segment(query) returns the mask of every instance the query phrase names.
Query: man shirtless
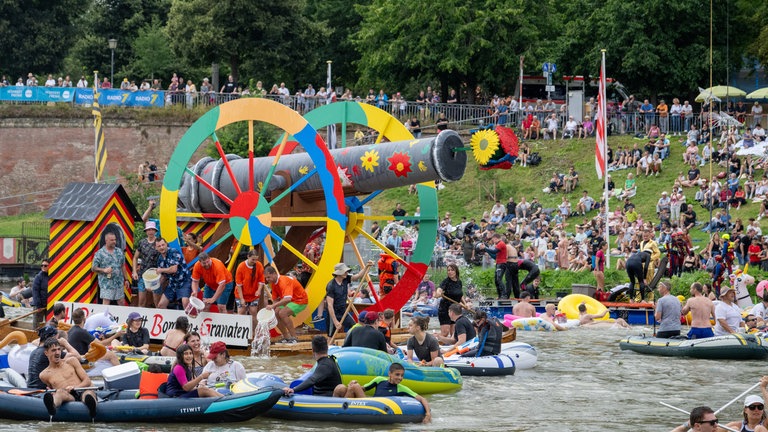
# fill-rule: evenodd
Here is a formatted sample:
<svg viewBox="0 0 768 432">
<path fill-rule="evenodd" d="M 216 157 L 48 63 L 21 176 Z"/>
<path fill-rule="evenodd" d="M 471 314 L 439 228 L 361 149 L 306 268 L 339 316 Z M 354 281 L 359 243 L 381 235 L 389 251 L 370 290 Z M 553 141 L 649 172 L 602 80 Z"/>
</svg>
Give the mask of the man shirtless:
<svg viewBox="0 0 768 432">
<path fill-rule="evenodd" d="M 582 303 L 578 305 L 580 326 L 585 326 L 604 327 L 608 325 L 612 326 L 615 324 L 625 328 L 629 328 L 629 326 L 625 320 L 621 318 L 616 318 L 615 320 L 597 321 L 595 320 L 605 317 L 609 312 L 607 308 L 602 314 L 591 314 L 587 313 L 586 303 Z"/>
<path fill-rule="evenodd" d="M 708 297 L 703 295 L 703 288 L 700 283 L 696 282 L 690 286 L 690 292 L 693 297 L 689 298 L 682 310 L 682 315 L 686 315 L 690 310 L 691 314 L 691 328 L 687 336 L 690 339 L 697 339 L 709 337 L 713 337 L 714 333 L 709 319 L 715 316 L 715 307 L 712 301 Z"/>
<path fill-rule="evenodd" d="M 568 330 L 568 328 L 560 325 L 556 316 L 556 308 L 555 304 L 550 303 L 545 306 L 545 313 L 539 316 L 543 319 L 552 323 L 556 330 L 561 331 Z"/>
<path fill-rule="evenodd" d="M 79 400 L 87 406 L 92 419 L 95 415 L 97 399 L 93 390 L 78 391 L 92 385 L 91 381 L 77 359 L 72 356 L 61 360 L 61 344 L 54 338 L 49 338 L 44 342 L 45 354 L 49 361 L 49 366 L 40 373 L 40 378 L 47 387 L 56 391 L 54 392 L 45 392 L 44 397 L 45 405 L 50 415 L 54 416 L 58 407 L 64 403 Z"/>
<path fill-rule="evenodd" d="M 520 296 L 520 301 L 513 307 L 512 314 L 520 317 L 527 318 L 536 316 L 536 310 L 534 306 L 530 303 L 530 293 L 527 291 L 523 291 Z"/>
</svg>

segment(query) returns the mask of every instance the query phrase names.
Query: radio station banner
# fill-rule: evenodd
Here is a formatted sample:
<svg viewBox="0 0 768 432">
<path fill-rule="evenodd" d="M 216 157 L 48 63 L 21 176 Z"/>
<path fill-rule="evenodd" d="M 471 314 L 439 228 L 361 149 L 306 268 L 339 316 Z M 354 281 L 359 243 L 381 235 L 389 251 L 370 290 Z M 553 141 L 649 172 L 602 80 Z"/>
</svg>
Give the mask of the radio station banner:
<svg viewBox="0 0 768 432">
<path fill-rule="evenodd" d="M 138 312 L 142 317 L 142 326 L 149 330 L 151 340 L 156 343 L 162 343 L 165 339 L 167 332 L 173 329 L 177 318 L 186 315 L 184 311 L 174 310 L 119 306 L 83 303 L 71 303 L 63 302 L 66 308 L 66 322 L 71 323 L 71 313 L 76 307 L 85 311 L 86 319 L 93 314 L 103 313 L 108 310 L 115 323 L 124 324 L 131 312 Z M 248 347 L 250 343 L 252 322 L 250 315 L 237 315 L 201 312 L 193 319 L 188 317 L 192 329 L 200 333 L 203 344 L 209 345 L 217 341 L 224 341 L 228 346 L 237 347 Z"/>
<path fill-rule="evenodd" d="M 157 91 L 137 91 L 135 92 L 117 89 L 103 89 L 99 91 L 99 103 L 100 107 L 109 106 L 148 107 L 164 107 L 164 93 Z M 91 105 L 93 102 L 93 88 L 77 88 L 74 100 L 77 105 Z"/>
<path fill-rule="evenodd" d="M 67 87 L 42 87 L 11 86 L 0 88 L 0 101 L 27 102 L 37 102 L 41 103 L 54 102 L 73 102 L 75 95 L 75 88 Z"/>
</svg>

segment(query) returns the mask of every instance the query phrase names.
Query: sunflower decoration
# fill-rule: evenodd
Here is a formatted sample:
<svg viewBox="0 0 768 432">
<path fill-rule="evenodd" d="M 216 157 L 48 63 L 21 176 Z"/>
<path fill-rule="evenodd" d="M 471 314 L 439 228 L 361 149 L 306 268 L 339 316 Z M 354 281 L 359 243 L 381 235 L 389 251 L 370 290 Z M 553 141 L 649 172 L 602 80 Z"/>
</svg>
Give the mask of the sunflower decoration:
<svg viewBox="0 0 768 432">
<path fill-rule="evenodd" d="M 365 152 L 363 156 L 360 158 L 364 169 L 370 172 L 374 172 L 375 167 L 379 166 L 379 153 L 375 150 L 370 150 Z"/>
<path fill-rule="evenodd" d="M 306 165 L 304 165 L 299 168 L 299 173 L 303 175 L 306 175 L 309 171 L 309 167 Z"/>
<path fill-rule="evenodd" d="M 496 132 L 492 130 L 487 129 L 485 130 L 481 130 L 472 135 L 470 142 L 474 158 L 479 165 L 486 165 L 500 147 L 499 138 Z"/>
</svg>

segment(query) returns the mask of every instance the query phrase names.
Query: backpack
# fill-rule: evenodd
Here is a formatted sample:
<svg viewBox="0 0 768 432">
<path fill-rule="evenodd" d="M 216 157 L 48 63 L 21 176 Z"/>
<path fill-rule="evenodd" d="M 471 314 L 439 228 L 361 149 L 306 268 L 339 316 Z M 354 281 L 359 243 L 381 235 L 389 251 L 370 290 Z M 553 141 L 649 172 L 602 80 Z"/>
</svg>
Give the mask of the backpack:
<svg viewBox="0 0 768 432">
<path fill-rule="evenodd" d="M 529 156 L 527 160 L 527 164 L 532 166 L 536 166 L 540 164 L 542 159 L 538 152 L 534 152 L 529 155 Z"/>
</svg>

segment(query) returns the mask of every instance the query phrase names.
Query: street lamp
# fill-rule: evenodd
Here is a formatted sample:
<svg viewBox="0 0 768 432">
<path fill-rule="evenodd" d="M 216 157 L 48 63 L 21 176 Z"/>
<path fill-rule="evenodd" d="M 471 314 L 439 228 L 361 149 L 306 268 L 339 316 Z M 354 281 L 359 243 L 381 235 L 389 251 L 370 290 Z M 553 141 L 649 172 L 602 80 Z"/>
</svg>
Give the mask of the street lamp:
<svg viewBox="0 0 768 432">
<path fill-rule="evenodd" d="M 111 66 L 110 83 L 113 87 L 114 86 L 113 82 L 114 82 L 113 76 L 114 70 L 114 51 L 116 48 L 117 44 L 117 40 L 113 38 L 108 40 L 109 47 L 111 51 Z"/>
</svg>

